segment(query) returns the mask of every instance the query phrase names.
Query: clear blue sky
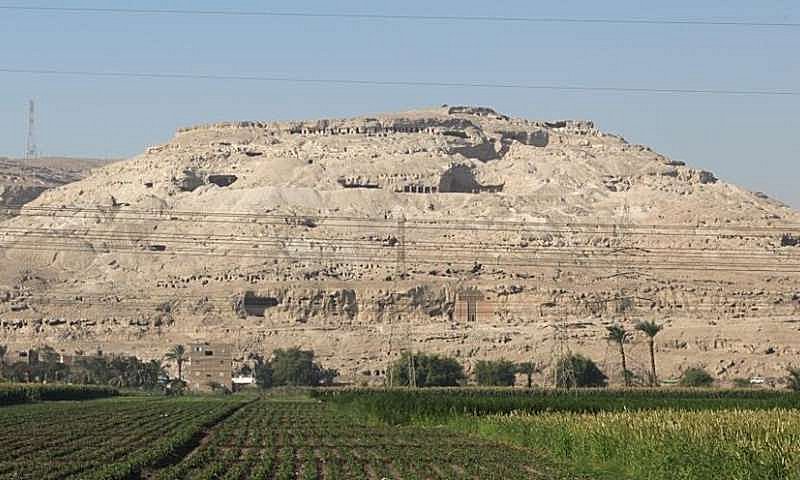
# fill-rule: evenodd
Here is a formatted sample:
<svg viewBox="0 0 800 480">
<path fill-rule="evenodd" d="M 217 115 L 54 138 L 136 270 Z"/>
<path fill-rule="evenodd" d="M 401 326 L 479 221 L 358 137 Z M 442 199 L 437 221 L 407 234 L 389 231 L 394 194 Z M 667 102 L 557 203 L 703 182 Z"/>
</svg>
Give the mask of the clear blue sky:
<svg viewBox="0 0 800 480">
<path fill-rule="evenodd" d="M 800 89 L 800 28 L 697 26 L 551 24 L 352 20 L 334 19 L 30 13 L 0 11 L 0 67 L 293 76 L 387 80 L 475 82 L 715 89 Z M 49 77 L 0 73 L 0 155 L 21 156 L 25 143 L 27 98 L 36 98 L 38 109 L 38 139 L 42 153 L 78 156 L 131 156 L 149 145 L 167 141 L 177 127 L 209 121 L 251 119 L 284 119 L 347 116 L 442 104 L 476 104 L 490 106 L 510 115 L 542 119 L 581 118 L 594 120 L 600 128 L 715 173 L 722 178 L 772 195 L 800 208 L 800 97 L 757 97 L 533 91 L 475 88 L 346 86 L 235 81 Z M 796 0 L 618 1 L 408 1 L 401 2 L 325 1 L 262 2 L 161 1 L 112 2 L 75 0 L 59 6 L 257 10 L 448 15 L 689 18 L 800 22 L 800 4 Z"/>
</svg>

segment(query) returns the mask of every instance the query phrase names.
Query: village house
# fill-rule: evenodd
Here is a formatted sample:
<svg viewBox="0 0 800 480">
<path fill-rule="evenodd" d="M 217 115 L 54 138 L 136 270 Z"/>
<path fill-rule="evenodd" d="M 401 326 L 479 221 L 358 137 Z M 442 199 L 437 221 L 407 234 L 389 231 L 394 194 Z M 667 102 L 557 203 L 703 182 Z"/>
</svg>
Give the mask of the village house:
<svg viewBox="0 0 800 480">
<path fill-rule="evenodd" d="M 203 343 L 189 344 L 186 381 L 190 390 L 201 391 L 211 391 L 215 385 L 220 385 L 229 389 L 233 389 L 232 374 L 232 357 L 233 345 L 218 343 Z"/>
</svg>

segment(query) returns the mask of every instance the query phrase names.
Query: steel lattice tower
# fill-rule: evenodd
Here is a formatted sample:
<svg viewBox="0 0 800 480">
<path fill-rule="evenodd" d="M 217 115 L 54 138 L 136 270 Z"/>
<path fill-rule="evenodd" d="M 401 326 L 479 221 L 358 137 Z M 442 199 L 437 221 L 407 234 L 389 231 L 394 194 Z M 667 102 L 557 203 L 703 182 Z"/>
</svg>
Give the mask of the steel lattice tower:
<svg viewBox="0 0 800 480">
<path fill-rule="evenodd" d="M 37 157 L 37 149 L 35 135 L 35 104 L 33 99 L 29 100 L 28 123 L 28 129 L 25 153 L 25 159 L 32 159 Z"/>
</svg>

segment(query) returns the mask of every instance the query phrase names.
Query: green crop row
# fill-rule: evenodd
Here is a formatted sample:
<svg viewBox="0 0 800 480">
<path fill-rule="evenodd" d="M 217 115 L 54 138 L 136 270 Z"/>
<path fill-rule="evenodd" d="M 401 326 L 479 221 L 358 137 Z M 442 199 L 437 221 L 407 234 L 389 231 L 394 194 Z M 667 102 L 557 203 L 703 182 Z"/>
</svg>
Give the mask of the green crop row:
<svg viewBox="0 0 800 480">
<path fill-rule="evenodd" d="M 86 403 L 37 404 L 13 406 L 0 410 L 0 430 L 8 434 L 0 436 L 0 478 L 51 480 L 67 478 L 96 479 L 123 479 L 135 477 L 145 468 L 159 468 L 178 460 L 198 444 L 201 433 L 230 415 L 244 403 L 238 399 L 188 398 L 184 399 L 122 398 Z"/>
<path fill-rule="evenodd" d="M 444 417 L 455 415 L 485 415 L 518 412 L 533 413 L 555 411 L 590 413 L 613 411 L 650 410 L 665 408 L 691 410 L 747 409 L 752 410 L 779 408 L 793 409 L 800 407 L 800 395 L 793 392 L 782 392 L 762 390 L 678 389 L 617 389 L 525 390 L 504 388 L 476 389 L 443 388 L 418 390 L 396 389 L 342 389 L 311 392 L 317 399 L 335 404 L 378 421 L 394 424 L 407 423 L 415 419 Z"/>
<path fill-rule="evenodd" d="M 53 384 L 0 384 L 0 406 L 35 402 L 40 401 L 71 400 L 85 400 L 110 397 L 119 395 L 119 391 L 114 388 L 105 386 L 79 385 Z"/>
<path fill-rule="evenodd" d="M 340 413 L 329 405 L 305 401 L 299 402 L 261 401 L 249 404 L 214 428 L 205 442 L 182 461 L 155 473 L 152 478 L 159 480 L 231 480 L 244 478 L 282 480 L 393 478 L 412 480 L 445 480 L 467 478 L 502 478 L 508 480 L 541 478 L 538 465 L 528 452 L 438 429 L 402 428 L 366 424 L 354 417 Z"/>
</svg>

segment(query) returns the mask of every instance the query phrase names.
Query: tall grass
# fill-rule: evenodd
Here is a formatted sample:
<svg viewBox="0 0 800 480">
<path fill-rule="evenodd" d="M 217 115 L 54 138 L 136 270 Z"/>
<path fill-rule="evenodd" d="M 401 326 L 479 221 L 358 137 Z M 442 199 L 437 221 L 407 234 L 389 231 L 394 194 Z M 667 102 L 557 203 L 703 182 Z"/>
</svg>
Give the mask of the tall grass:
<svg viewBox="0 0 800 480">
<path fill-rule="evenodd" d="M 446 425 L 453 429 L 516 444 L 536 451 L 571 473 L 604 479 L 641 479 L 660 480 L 703 479 L 800 480 L 800 411 L 784 409 L 691 411 L 662 409 L 651 411 L 625 412 L 607 412 L 592 414 L 559 412 L 553 413 L 498 415 L 479 418 L 464 416 L 447 418 Z"/>
<path fill-rule="evenodd" d="M 475 416 L 516 412 L 538 413 L 543 412 L 566 412 L 587 413 L 650 410 L 667 408 L 689 410 L 745 409 L 752 410 L 780 408 L 791 409 L 800 407 L 800 394 L 751 389 L 735 390 L 702 389 L 616 389 L 548 390 L 525 390 L 496 388 L 484 389 L 435 389 L 413 390 L 385 389 L 347 389 L 312 392 L 315 397 L 371 417 L 376 420 L 392 424 L 402 424 L 421 419 L 433 419 L 461 415 Z"/>
<path fill-rule="evenodd" d="M 525 390 L 503 389 L 365 390 L 346 389 L 311 393 L 318 398 L 335 404 L 352 414 L 386 423 L 436 426 L 514 444 L 531 450 L 557 471 L 567 474 L 602 479 L 688 480 L 693 479 L 776 480 L 800 480 L 800 397 L 797 393 L 760 390 L 670 389 Z"/>
</svg>

